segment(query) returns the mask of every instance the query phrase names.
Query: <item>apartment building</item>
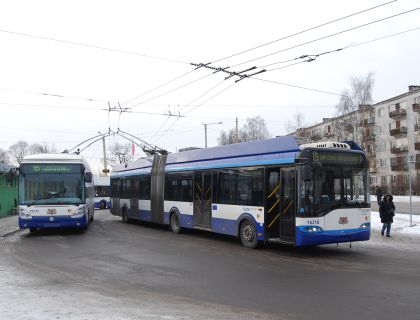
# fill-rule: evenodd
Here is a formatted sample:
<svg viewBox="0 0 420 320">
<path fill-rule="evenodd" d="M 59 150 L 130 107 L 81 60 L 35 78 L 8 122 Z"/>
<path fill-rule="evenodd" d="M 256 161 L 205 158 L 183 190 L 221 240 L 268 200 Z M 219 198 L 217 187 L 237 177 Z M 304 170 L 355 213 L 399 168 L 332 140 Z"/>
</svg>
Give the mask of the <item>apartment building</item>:
<svg viewBox="0 0 420 320">
<path fill-rule="evenodd" d="M 410 176 L 411 176 L 413 194 L 420 194 L 420 126 L 419 122 L 420 108 L 420 86 L 409 86 L 408 92 L 399 95 L 372 105 L 362 105 L 356 111 L 334 118 L 324 118 L 323 122 L 306 128 L 299 129 L 293 134 L 304 138 L 309 142 L 315 142 L 323 140 L 334 141 L 343 141 L 352 140 L 359 144 L 367 154 L 370 167 L 370 182 L 372 187 L 377 185 L 394 194 L 408 194 Z"/>
</svg>

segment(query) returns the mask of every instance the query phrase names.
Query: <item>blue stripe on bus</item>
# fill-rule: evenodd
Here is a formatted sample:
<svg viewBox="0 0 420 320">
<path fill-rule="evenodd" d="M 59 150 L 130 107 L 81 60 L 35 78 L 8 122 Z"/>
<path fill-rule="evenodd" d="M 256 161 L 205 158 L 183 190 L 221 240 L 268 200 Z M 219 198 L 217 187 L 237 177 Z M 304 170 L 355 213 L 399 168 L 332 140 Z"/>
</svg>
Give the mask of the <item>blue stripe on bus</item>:
<svg viewBox="0 0 420 320">
<path fill-rule="evenodd" d="M 349 242 L 369 240 L 370 236 L 370 229 L 361 229 L 333 230 L 325 230 L 318 232 L 308 232 L 304 231 L 303 227 L 296 227 L 296 246 L 308 246 L 321 244 L 336 243 Z"/>
<path fill-rule="evenodd" d="M 234 155 L 230 155 L 222 157 L 207 158 L 203 159 L 199 159 L 183 161 L 168 163 L 165 165 L 172 165 L 183 164 L 200 162 L 213 161 L 232 159 L 239 158 L 254 157 L 259 156 L 263 156 L 277 154 L 292 153 L 296 153 L 302 151 L 299 149 L 289 149 L 291 150 L 287 150 L 279 151 L 281 150 L 266 152 L 258 153 L 244 154 Z"/>
<path fill-rule="evenodd" d="M 235 162 L 229 163 L 211 164 L 198 166 L 182 167 L 170 168 L 166 167 L 164 172 L 187 171 L 196 170 L 200 170 L 216 168 L 221 168 L 240 167 L 255 166 L 262 165 L 283 164 L 287 164 L 294 163 L 295 158 L 282 158 L 284 159 L 279 159 L 259 160 L 251 161 Z"/>
<path fill-rule="evenodd" d="M 69 216 L 34 216 L 30 219 L 23 219 L 19 217 L 19 229 L 30 228 L 81 228 L 86 227 L 86 217 L 82 216 L 81 218 L 72 218 Z M 50 221 L 50 217 L 54 219 L 53 221 Z"/>
</svg>

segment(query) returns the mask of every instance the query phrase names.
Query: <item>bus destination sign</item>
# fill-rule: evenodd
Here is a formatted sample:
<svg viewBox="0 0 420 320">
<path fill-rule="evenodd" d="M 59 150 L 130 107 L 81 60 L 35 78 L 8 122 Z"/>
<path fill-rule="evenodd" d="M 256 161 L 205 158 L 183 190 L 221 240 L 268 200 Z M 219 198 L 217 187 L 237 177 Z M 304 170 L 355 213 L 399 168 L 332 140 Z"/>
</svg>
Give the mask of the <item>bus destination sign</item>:
<svg viewBox="0 0 420 320">
<path fill-rule="evenodd" d="M 77 173 L 81 173 L 81 166 L 78 164 L 25 164 L 23 167 L 23 172 L 25 173 L 56 174 Z"/>
<path fill-rule="evenodd" d="M 333 152 L 317 151 L 313 151 L 313 161 L 318 162 L 331 164 L 352 165 L 361 165 L 363 161 L 363 159 L 360 154 L 352 153 Z"/>
</svg>

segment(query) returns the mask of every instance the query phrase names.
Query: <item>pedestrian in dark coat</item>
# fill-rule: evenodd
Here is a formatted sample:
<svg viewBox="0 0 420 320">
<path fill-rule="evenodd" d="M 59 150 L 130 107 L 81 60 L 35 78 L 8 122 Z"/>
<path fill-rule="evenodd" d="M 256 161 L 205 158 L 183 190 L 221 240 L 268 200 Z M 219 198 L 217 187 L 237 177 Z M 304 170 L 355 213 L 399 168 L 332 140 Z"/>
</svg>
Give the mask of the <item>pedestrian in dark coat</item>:
<svg viewBox="0 0 420 320">
<path fill-rule="evenodd" d="M 381 201 L 383 194 L 383 193 L 380 187 L 376 186 L 376 194 L 378 206 L 380 206 Z"/>
<path fill-rule="evenodd" d="M 393 217 L 395 214 L 395 206 L 393 202 L 393 198 L 391 194 L 384 194 L 383 199 L 380 204 L 379 210 L 381 221 L 383 224 L 381 234 L 383 237 L 386 229 L 386 235 L 387 237 L 391 237 L 390 233 L 391 227 L 392 222 L 393 224 Z"/>
</svg>

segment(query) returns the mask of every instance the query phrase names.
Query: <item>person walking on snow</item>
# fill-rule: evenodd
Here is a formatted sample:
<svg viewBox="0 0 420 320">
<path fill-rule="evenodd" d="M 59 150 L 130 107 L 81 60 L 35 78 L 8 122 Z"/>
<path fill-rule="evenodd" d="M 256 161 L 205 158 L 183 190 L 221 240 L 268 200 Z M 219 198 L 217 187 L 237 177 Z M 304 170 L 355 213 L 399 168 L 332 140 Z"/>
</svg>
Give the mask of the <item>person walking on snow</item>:
<svg viewBox="0 0 420 320">
<path fill-rule="evenodd" d="M 383 199 L 380 203 L 379 211 L 380 215 L 381 221 L 383 224 L 381 232 L 381 235 L 384 236 L 384 233 L 386 229 L 386 235 L 387 237 L 391 237 L 390 233 L 391 227 L 392 222 L 393 224 L 393 217 L 395 214 L 395 206 L 393 202 L 393 198 L 391 194 L 384 194 Z"/>
</svg>

